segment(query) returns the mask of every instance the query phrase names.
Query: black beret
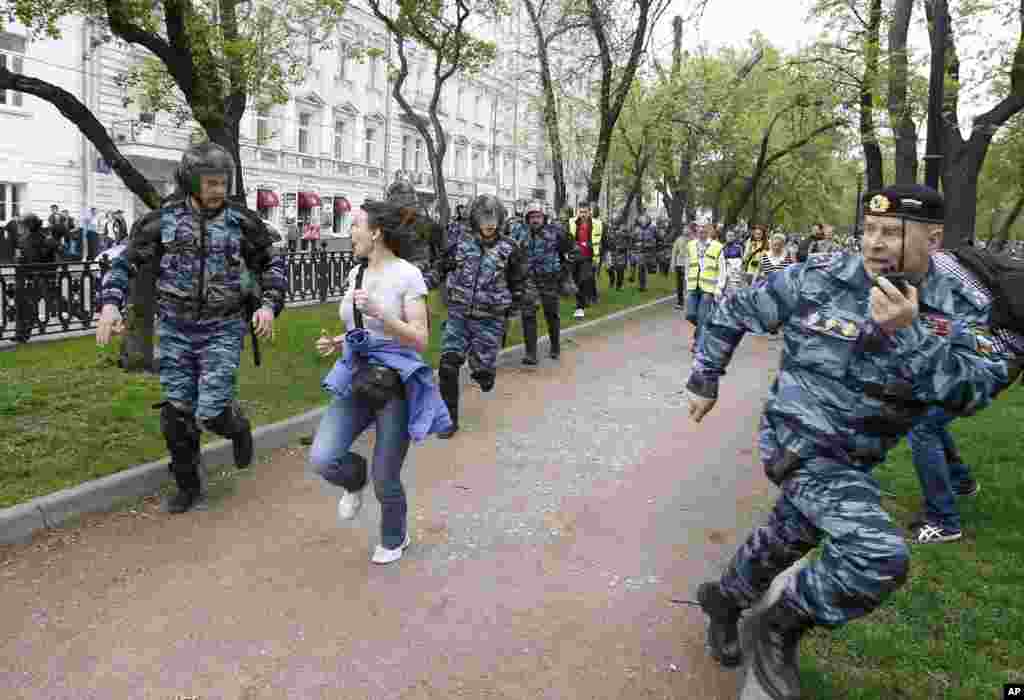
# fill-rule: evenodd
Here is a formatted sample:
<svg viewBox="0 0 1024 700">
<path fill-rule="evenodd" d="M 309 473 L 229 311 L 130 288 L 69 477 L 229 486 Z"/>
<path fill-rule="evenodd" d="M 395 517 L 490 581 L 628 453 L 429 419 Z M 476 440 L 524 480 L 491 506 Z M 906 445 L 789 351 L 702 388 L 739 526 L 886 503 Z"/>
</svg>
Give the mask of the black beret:
<svg viewBox="0 0 1024 700">
<path fill-rule="evenodd" d="M 868 191 L 863 197 L 864 215 L 869 216 L 889 216 L 924 222 L 939 223 L 945 222 L 943 195 L 931 187 L 915 184 L 907 185 L 894 185 L 878 190 Z"/>
</svg>

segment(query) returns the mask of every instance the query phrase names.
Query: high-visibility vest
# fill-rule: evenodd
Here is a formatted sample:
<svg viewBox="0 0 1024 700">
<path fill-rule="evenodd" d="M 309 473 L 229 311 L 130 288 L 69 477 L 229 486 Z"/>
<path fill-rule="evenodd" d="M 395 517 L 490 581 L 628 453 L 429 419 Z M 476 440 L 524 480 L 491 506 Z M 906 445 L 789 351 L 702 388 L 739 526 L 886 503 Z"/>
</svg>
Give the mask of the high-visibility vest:
<svg viewBox="0 0 1024 700">
<path fill-rule="evenodd" d="M 717 287 L 720 273 L 719 260 L 723 247 L 719 241 L 710 241 L 705 250 L 703 258 L 698 257 L 697 240 L 690 240 L 689 245 L 688 257 L 687 290 L 692 291 L 698 289 L 698 284 L 700 290 L 707 293 L 714 293 Z"/>
<path fill-rule="evenodd" d="M 603 234 L 603 223 L 601 219 L 597 218 L 591 218 L 591 228 L 590 241 L 595 260 L 601 252 L 600 246 Z M 576 243 L 577 225 L 577 221 L 575 218 L 570 221 L 570 234 L 574 243 Z"/>
<path fill-rule="evenodd" d="M 757 244 L 753 239 L 748 239 L 745 245 L 743 261 L 745 261 L 744 272 L 755 276 L 759 273 L 760 269 L 762 255 L 768 252 L 768 243 L 765 239 L 755 251 Z"/>
</svg>

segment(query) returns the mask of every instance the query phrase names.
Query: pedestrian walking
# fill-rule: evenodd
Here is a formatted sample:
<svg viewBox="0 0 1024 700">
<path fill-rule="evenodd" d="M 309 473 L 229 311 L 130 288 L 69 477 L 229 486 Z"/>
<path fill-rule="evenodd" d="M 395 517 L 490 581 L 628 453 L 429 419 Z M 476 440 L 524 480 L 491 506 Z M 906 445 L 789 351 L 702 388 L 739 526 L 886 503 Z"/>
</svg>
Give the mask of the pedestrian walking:
<svg viewBox="0 0 1024 700">
<path fill-rule="evenodd" d="M 592 219 L 590 205 L 583 205 L 578 208 L 577 216 L 569 222 L 569 233 L 577 247 L 578 255 L 574 266 L 573 277 L 577 286 L 577 307 L 573 317 L 580 319 L 585 318 L 585 308 L 597 300 L 596 287 L 597 283 L 594 266 L 595 260 L 595 240 L 600 241 L 603 235 L 603 221 Z"/>
<path fill-rule="evenodd" d="M 472 377 L 486 394 L 493 389 L 495 381 L 495 365 L 509 311 L 518 307 L 525 286 L 525 271 L 519 247 L 512 239 L 502 235 L 505 213 L 500 201 L 492 195 L 481 195 L 472 203 L 467 224 L 456 229 L 442 258 L 442 277 L 446 278 L 448 302 L 448 316 L 443 333 L 439 366 L 440 391 L 452 420 L 452 427 L 438 434 L 441 439 L 450 439 L 459 430 L 459 372 L 462 365 L 469 359 Z"/>
<path fill-rule="evenodd" d="M 164 395 L 160 423 L 171 458 L 170 468 L 179 490 L 164 503 L 168 512 L 179 513 L 205 505 L 205 494 L 200 475 L 200 427 L 232 440 L 236 467 L 249 467 L 253 454 L 251 427 L 235 399 L 238 368 L 244 335 L 251 322 L 255 335 L 271 337 L 275 317 L 283 310 L 287 284 L 283 257 L 275 254 L 274 238 L 256 213 L 228 200 L 236 165 L 227 150 L 209 142 L 190 147 L 184 154 L 176 176 L 182 199 L 174 199 L 136 222 L 126 251 L 115 258 L 101 289 L 102 312 L 97 329 L 97 341 L 102 347 L 123 327 L 121 311 L 127 301 L 131 276 L 142 266 L 155 264 L 161 387 Z"/>
<path fill-rule="evenodd" d="M 645 292 L 647 288 L 647 276 L 657 271 L 657 228 L 646 213 L 642 213 L 637 220 L 634 236 L 634 248 L 638 253 L 638 288 L 640 292 Z"/>
<path fill-rule="evenodd" d="M 339 520 L 355 519 L 363 503 L 362 493 L 372 473 L 374 491 L 381 507 L 380 540 L 371 557 L 373 563 L 386 564 L 398 561 L 411 543 L 407 521 L 408 503 L 400 476 L 410 444 L 450 428 L 451 420 L 433 379 L 432 369 L 421 359 L 429 342 L 427 287 L 421 270 L 403 257 L 420 248 L 415 227 L 417 215 L 415 207 L 403 207 L 394 201 L 380 202 L 367 201 L 356 214 L 352 229 L 353 255 L 361 261 L 349 274 L 349 285 L 338 310 L 348 332 L 331 338 L 324 331 L 315 344 L 322 357 L 343 349 L 344 353 L 323 382 L 332 399 L 322 418 L 310 452 L 310 462 L 324 480 L 345 490 L 338 503 Z M 371 469 L 365 457 L 351 450 L 354 441 L 372 424 L 376 429 Z"/>
<path fill-rule="evenodd" d="M 675 275 L 676 281 L 677 309 L 684 309 L 686 302 L 686 272 L 688 240 L 686 236 L 680 235 L 673 244 L 671 254 L 670 263 Z M 695 228 L 694 224 L 690 224 L 690 231 L 695 236 Z"/>
<path fill-rule="evenodd" d="M 873 611 L 906 581 L 910 555 L 900 529 L 880 506 L 881 491 L 871 472 L 930 404 L 941 404 L 954 415 L 968 415 L 984 407 L 1007 378 L 1007 363 L 992 353 L 986 313 L 965 285 L 948 275 L 936 274 L 929 264 L 929 248 L 941 239 L 944 207 L 940 193 L 918 185 L 887 188 L 865 196 L 865 254 L 820 255 L 771 276 L 766 282 L 740 291 L 719 303 L 703 330 L 688 386 L 691 416 L 697 423 L 716 405 L 720 379 L 744 333 L 783 332 L 785 342 L 779 373 L 763 412 L 759 443 L 766 475 L 782 490 L 770 516 L 739 548 L 718 580 L 701 584 L 696 595 L 709 620 L 708 640 L 712 656 L 725 666 L 741 661 L 737 625 L 741 612 L 760 600 L 776 576 L 820 543 L 822 553 L 786 583 L 779 597 L 748 621 L 751 641 L 748 678 L 775 700 L 801 698 L 798 664 L 799 641 L 815 626 L 835 628 Z M 925 321 L 926 316 L 946 318 L 946 334 Z"/>
<path fill-rule="evenodd" d="M 714 306 L 716 294 L 719 288 L 720 275 L 725 274 L 724 267 L 723 246 L 719 241 L 710 239 L 713 229 L 712 224 L 702 224 L 698 230 L 698 238 L 689 240 L 687 248 L 687 267 L 686 282 L 687 288 L 686 319 L 694 325 L 694 335 L 689 351 L 694 352 L 704 323 Z"/>
<path fill-rule="evenodd" d="M 755 280 L 765 280 L 771 275 L 795 263 L 786 248 L 786 234 L 776 233 L 771 236 L 769 250 L 761 256 L 761 260 Z"/>
</svg>

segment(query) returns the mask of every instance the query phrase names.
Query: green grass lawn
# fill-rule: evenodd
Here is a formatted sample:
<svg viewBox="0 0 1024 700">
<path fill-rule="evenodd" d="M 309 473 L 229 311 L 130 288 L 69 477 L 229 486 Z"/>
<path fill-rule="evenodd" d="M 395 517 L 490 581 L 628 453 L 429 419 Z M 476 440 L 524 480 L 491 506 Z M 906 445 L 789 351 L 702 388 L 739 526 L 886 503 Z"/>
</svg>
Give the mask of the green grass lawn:
<svg viewBox="0 0 1024 700">
<path fill-rule="evenodd" d="M 98 349 L 92 336 L 74 339 L 24 345 L 0 354 L 0 495 L 0 507 L 6 507 L 167 455 L 159 427 L 159 413 L 151 407 L 162 399 L 156 376 L 124 373 L 116 367 L 117 342 L 107 349 Z M 274 341 L 261 341 L 262 367 L 254 367 L 248 343 L 243 355 L 239 381 L 239 397 L 256 424 L 267 424 L 325 404 L 325 396 L 319 384 L 334 360 L 319 358 L 313 345 L 322 327 L 335 335 L 342 331 L 336 303 L 286 310 L 277 323 Z M 587 310 L 587 321 L 670 294 L 674 291 L 674 278 L 655 275 L 650 277 L 647 291 L 642 295 L 632 285 L 609 293 L 605 274 L 601 282 L 601 304 Z M 440 328 L 445 312 L 436 293 L 431 295 L 432 331 L 427 361 L 435 365 L 441 341 Z M 563 329 L 576 324 L 573 299 L 563 299 L 561 306 Z M 521 342 L 521 323 L 511 323 L 508 345 Z M 539 334 L 547 331 L 538 307 Z M 204 434 L 204 440 L 218 438 Z"/>
<path fill-rule="evenodd" d="M 982 487 L 978 496 L 960 500 L 965 539 L 953 543 L 913 546 L 910 580 L 880 610 L 833 633 L 818 631 L 802 645 L 802 673 L 807 697 L 835 700 L 979 700 L 1001 698 L 1004 682 L 1024 682 L 1024 514 L 1021 499 L 1024 494 L 1024 472 L 1020 460 L 1020 427 L 1024 421 L 1024 388 L 1015 387 L 979 415 L 955 422 L 952 429 L 960 450 Z M 922 507 L 918 482 L 905 441 L 877 473 L 883 489 L 896 496 L 885 500 L 885 507 L 905 527 Z"/>
</svg>

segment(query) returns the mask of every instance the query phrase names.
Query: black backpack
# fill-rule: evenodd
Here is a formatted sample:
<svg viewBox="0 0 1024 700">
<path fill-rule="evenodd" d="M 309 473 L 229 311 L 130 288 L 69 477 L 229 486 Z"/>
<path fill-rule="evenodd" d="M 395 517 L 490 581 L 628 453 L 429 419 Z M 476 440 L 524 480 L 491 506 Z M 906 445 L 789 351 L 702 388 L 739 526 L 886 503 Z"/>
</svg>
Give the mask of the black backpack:
<svg viewBox="0 0 1024 700">
<path fill-rule="evenodd" d="M 991 322 L 993 327 L 1008 329 L 1024 335 L 1024 261 L 1018 260 L 1006 255 L 998 255 L 986 250 L 965 246 L 951 251 L 962 265 L 973 273 L 990 292 L 993 298 L 993 306 Z"/>
</svg>

